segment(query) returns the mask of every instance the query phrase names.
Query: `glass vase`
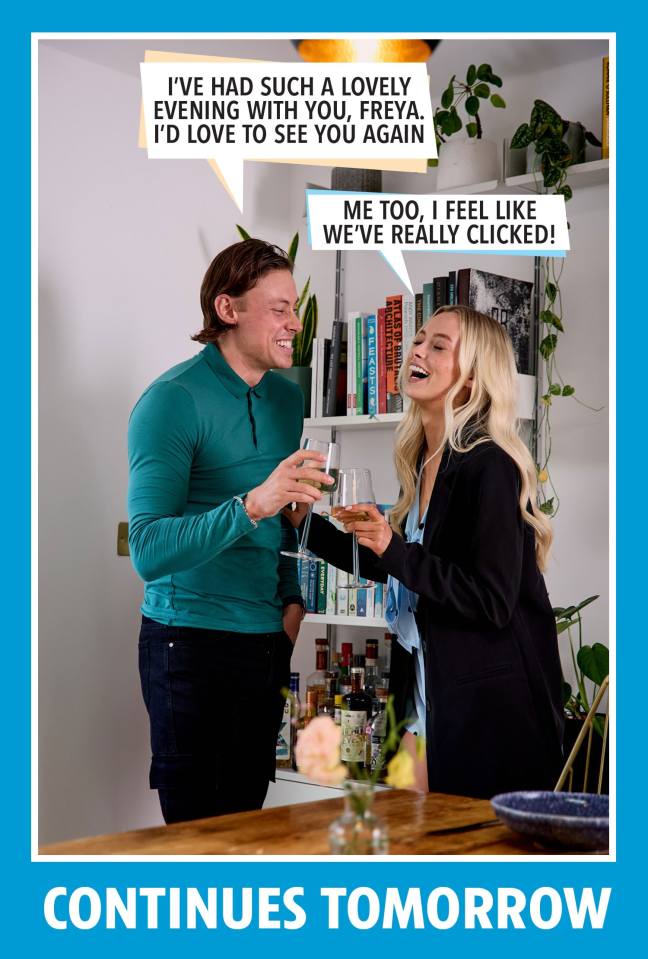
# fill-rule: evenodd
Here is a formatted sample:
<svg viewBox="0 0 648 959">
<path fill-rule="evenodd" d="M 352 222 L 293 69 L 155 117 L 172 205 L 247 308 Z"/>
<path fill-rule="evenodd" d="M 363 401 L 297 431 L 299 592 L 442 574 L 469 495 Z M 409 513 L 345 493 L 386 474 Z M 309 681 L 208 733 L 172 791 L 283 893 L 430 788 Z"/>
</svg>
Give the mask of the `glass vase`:
<svg viewBox="0 0 648 959">
<path fill-rule="evenodd" d="M 388 828 L 372 811 L 374 796 L 374 784 L 366 781 L 348 781 L 344 784 L 345 792 L 344 813 L 329 826 L 329 840 L 331 853 L 335 855 L 382 855 L 388 853 Z"/>
</svg>

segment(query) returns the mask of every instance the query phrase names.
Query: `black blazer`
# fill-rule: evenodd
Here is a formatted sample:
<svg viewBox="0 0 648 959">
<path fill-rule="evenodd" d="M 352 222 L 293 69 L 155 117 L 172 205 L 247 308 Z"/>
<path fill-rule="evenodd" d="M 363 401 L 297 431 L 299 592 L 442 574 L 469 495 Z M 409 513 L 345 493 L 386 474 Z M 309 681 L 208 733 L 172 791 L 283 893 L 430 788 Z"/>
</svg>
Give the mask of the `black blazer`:
<svg viewBox="0 0 648 959">
<path fill-rule="evenodd" d="M 553 789 L 562 764 L 562 681 L 555 622 L 545 585 L 536 563 L 534 530 L 523 521 L 519 506 L 519 474 L 514 461 L 498 446 L 490 441 L 461 454 L 445 450 L 428 508 L 423 544 L 409 543 L 396 534 L 380 559 L 366 548 L 359 548 L 361 575 L 384 583 L 390 573 L 419 596 L 416 616 L 424 653 L 427 706 L 426 738 L 429 790 L 488 798 L 499 792 L 521 789 Z M 351 538 L 314 514 L 307 547 L 341 569 L 351 570 Z M 390 685 L 398 718 L 403 720 L 413 681 L 414 659 L 399 643 L 393 642 Z"/>
</svg>

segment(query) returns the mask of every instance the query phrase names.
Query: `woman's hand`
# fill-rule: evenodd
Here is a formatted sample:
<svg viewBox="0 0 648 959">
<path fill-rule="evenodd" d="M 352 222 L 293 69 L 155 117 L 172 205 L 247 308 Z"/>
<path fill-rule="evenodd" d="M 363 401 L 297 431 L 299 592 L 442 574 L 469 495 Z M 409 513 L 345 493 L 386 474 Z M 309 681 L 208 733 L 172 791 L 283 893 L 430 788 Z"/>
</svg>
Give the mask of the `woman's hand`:
<svg viewBox="0 0 648 959">
<path fill-rule="evenodd" d="M 360 504 L 345 508 L 354 515 L 361 511 L 367 514 L 368 520 L 357 520 L 353 517 L 350 521 L 345 520 L 344 510 L 339 512 L 335 517 L 344 525 L 346 532 L 356 532 L 358 544 L 367 547 L 379 557 L 383 555 L 393 536 L 393 531 L 382 515 L 374 504 Z"/>
</svg>

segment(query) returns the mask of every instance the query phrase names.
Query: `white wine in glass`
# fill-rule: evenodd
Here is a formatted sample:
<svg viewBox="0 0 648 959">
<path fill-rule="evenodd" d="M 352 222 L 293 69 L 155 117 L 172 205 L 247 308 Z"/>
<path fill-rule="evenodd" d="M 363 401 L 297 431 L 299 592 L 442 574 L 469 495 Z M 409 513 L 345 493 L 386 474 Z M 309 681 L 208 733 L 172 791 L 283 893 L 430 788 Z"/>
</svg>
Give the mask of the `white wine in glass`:
<svg viewBox="0 0 648 959">
<path fill-rule="evenodd" d="M 344 507 L 351 507 L 364 503 L 375 503 L 370 470 L 362 468 L 347 468 L 339 470 L 337 489 L 333 495 L 333 503 L 332 514 L 335 519 L 356 522 L 368 521 L 370 517 L 366 512 L 360 509 L 348 510 Z M 372 582 L 361 582 L 359 576 L 358 546 L 356 534 L 352 533 L 353 553 L 353 581 L 348 583 L 348 588 L 364 589 L 372 588 L 376 585 Z"/>
<path fill-rule="evenodd" d="M 302 479 L 298 481 L 310 485 L 327 493 L 331 493 L 337 489 L 340 457 L 340 448 L 338 444 L 305 438 L 303 446 L 305 454 L 309 450 L 326 454 L 326 462 L 322 464 L 319 460 L 310 460 L 305 456 L 302 466 L 321 470 L 334 478 L 334 484 L 320 483 L 310 479 Z M 307 550 L 307 542 L 311 523 L 312 505 L 309 505 L 307 515 L 305 520 L 301 538 L 297 551 L 281 551 L 281 555 L 299 559 L 307 559 L 312 558 Z"/>
</svg>

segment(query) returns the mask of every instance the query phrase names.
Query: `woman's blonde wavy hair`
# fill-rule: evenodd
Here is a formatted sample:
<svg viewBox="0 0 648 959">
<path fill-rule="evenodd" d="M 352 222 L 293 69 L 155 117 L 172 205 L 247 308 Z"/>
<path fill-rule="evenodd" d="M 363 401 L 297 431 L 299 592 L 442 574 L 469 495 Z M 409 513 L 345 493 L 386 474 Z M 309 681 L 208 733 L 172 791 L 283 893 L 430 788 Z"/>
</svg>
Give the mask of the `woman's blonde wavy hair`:
<svg viewBox="0 0 648 959">
<path fill-rule="evenodd" d="M 537 477 L 535 465 L 528 449 L 517 433 L 517 376 L 512 344 L 502 325 L 491 317 L 465 306 L 442 306 L 433 314 L 456 313 L 459 318 L 459 378 L 447 394 L 445 401 L 445 431 L 439 450 L 447 445 L 459 454 L 491 439 L 515 461 L 521 480 L 519 503 L 523 519 L 534 529 L 537 565 L 541 571 L 546 568 L 553 535 L 549 518 L 537 508 Z M 391 525 L 398 532 L 415 500 L 418 465 L 426 443 L 420 408 L 413 400 L 397 429 L 395 449 L 395 464 L 402 492 L 391 514 Z M 469 399 L 463 405 L 458 401 L 470 377 L 472 381 Z M 399 376 L 401 393 L 408 363 L 405 357 Z"/>
</svg>

